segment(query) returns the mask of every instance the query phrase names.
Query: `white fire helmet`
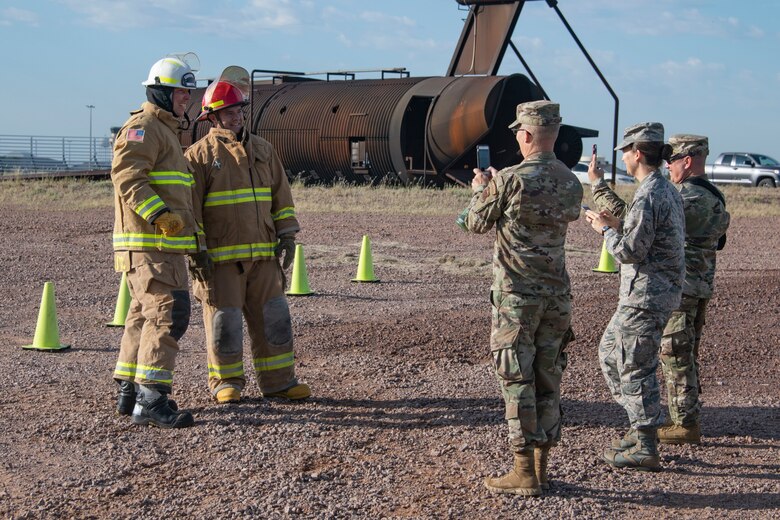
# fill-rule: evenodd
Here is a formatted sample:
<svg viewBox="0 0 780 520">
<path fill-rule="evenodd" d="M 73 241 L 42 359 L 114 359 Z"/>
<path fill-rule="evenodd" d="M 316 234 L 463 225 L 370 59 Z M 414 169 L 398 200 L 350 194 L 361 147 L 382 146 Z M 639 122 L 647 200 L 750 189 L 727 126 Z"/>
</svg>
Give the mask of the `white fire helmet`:
<svg viewBox="0 0 780 520">
<path fill-rule="evenodd" d="M 197 86 L 194 72 L 196 72 L 199 65 L 197 56 L 193 53 L 179 54 L 169 55 L 158 61 L 151 67 L 148 78 L 142 85 L 147 86 L 151 86 L 155 85 L 172 87 L 172 88 L 195 89 Z"/>
</svg>

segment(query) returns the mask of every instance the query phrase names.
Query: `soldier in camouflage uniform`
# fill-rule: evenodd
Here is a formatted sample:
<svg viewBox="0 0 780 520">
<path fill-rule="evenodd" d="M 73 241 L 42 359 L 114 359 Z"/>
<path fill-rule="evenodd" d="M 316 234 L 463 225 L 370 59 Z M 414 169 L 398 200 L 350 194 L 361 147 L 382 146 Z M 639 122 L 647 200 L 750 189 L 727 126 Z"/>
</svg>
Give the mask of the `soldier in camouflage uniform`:
<svg viewBox="0 0 780 520">
<path fill-rule="evenodd" d="M 722 193 L 705 178 L 705 163 L 708 151 L 708 137 L 682 134 L 672 136 L 669 140 L 672 155 L 667 161 L 671 179 L 680 191 L 684 206 L 686 229 L 685 256 L 685 276 L 681 306 L 671 315 L 663 334 L 660 357 L 666 384 L 671 425 L 658 428 L 659 442 L 673 444 L 700 443 L 700 429 L 699 374 L 698 353 L 707 305 L 712 295 L 717 252 L 725 243 L 725 236 L 730 220 Z"/>
<path fill-rule="evenodd" d="M 485 484 L 492 492 L 538 496 L 547 485 L 546 468 L 549 448 L 557 444 L 561 434 L 560 380 L 567 361 L 564 346 L 574 338 L 571 329 L 570 281 L 566 270 L 564 246 L 568 224 L 578 218 L 583 188 L 569 168 L 556 159 L 553 149 L 560 125 L 559 105 L 548 101 L 536 101 L 517 105 L 517 119 L 509 127 L 516 135 L 524 159 L 521 164 L 486 174 L 476 168 L 472 188 L 474 193 L 465 221 L 467 229 L 475 233 L 487 233 L 495 224 L 496 234 L 493 264 L 494 280 L 491 290 L 492 314 L 491 348 L 496 373 L 506 405 L 505 415 L 509 428 L 509 440 L 514 456 L 514 468 L 502 477 L 486 479 Z"/>
<path fill-rule="evenodd" d="M 589 171 L 594 202 L 601 212 L 586 210 L 586 220 L 604 236 L 606 247 L 620 264 L 621 280 L 618 308 L 607 326 L 599 346 L 599 358 L 603 373 L 614 398 L 627 412 L 630 422 L 629 432 L 604 452 L 603 460 L 616 467 L 656 470 L 660 468 L 655 430 L 664 423 L 656 372 L 662 333 L 671 313 L 680 303 L 684 273 L 684 214 L 680 194 L 658 171 L 663 157 L 668 155 L 668 145 L 663 145 L 663 126 L 659 123 L 640 123 L 626 129 L 624 139 L 615 150 L 622 150 L 628 173 L 640 181 L 633 200 L 628 206 L 606 184 L 593 156 Z"/>
</svg>

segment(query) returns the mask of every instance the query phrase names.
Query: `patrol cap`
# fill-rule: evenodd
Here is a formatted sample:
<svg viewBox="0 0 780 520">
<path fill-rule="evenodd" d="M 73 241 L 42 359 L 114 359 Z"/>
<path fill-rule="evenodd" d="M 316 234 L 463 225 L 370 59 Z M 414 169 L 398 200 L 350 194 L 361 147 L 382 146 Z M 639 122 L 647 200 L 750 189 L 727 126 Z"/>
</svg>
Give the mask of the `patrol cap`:
<svg viewBox="0 0 780 520">
<path fill-rule="evenodd" d="M 658 122 L 644 122 L 627 127 L 624 132 L 623 141 L 614 149 L 618 152 L 635 143 L 644 142 L 654 142 L 663 143 L 664 139 L 664 128 L 662 124 Z"/>
<path fill-rule="evenodd" d="M 687 156 L 706 155 L 709 153 L 708 142 L 708 138 L 704 136 L 689 134 L 675 134 L 669 138 L 668 144 L 672 147 L 671 158 L 678 159 Z"/>
<path fill-rule="evenodd" d="M 537 126 L 547 126 L 560 124 L 562 120 L 559 111 L 559 104 L 544 100 L 534 101 L 518 104 L 516 108 L 516 120 L 507 127 L 513 129 L 518 127 L 522 124 Z"/>
</svg>

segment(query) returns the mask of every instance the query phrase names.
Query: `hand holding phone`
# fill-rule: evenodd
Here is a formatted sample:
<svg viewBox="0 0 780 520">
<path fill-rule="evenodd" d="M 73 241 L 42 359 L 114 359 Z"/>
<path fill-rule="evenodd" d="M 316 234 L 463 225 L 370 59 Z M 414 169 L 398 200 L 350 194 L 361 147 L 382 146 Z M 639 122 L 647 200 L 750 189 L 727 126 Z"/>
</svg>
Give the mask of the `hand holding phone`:
<svg viewBox="0 0 780 520">
<path fill-rule="evenodd" d="M 476 149 L 477 161 L 477 168 L 487 175 L 490 176 L 488 169 L 490 165 L 490 149 L 488 145 L 477 145 Z"/>
</svg>

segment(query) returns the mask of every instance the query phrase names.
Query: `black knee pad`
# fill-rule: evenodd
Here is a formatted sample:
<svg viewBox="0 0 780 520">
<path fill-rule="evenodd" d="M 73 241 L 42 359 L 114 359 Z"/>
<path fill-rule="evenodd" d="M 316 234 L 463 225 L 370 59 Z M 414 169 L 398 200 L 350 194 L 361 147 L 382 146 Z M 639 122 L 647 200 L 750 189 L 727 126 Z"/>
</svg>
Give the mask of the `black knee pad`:
<svg viewBox="0 0 780 520">
<path fill-rule="evenodd" d="M 176 341 L 180 340 L 188 328 L 191 312 L 190 295 L 188 291 L 172 291 L 173 300 L 172 317 L 172 324 L 170 334 Z"/>
<path fill-rule="evenodd" d="M 267 301 L 263 307 L 264 327 L 264 332 L 267 340 L 271 345 L 278 346 L 286 346 L 292 344 L 293 338 L 289 308 L 285 296 L 278 296 Z"/>
</svg>

